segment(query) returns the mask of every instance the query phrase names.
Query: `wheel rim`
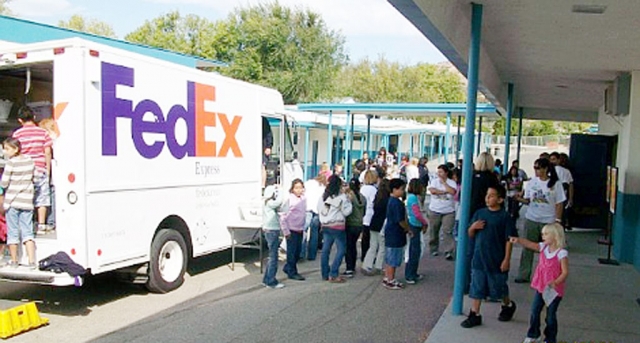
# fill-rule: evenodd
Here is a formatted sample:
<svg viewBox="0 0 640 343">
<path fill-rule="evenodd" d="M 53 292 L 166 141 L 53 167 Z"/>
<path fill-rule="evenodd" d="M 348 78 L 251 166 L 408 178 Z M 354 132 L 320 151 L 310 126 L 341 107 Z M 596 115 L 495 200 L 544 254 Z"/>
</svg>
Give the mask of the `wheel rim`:
<svg viewBox="0 0 640 343">
<path fill-rule="evenodd" d="M 159 271 L 163 279 L 167 282 L 174 282 L 181 274 L 184 261 L 183 250 L 177 242 L 173 241 L 169 241 L 164 244 L 159 255 Z"/>
</svg>

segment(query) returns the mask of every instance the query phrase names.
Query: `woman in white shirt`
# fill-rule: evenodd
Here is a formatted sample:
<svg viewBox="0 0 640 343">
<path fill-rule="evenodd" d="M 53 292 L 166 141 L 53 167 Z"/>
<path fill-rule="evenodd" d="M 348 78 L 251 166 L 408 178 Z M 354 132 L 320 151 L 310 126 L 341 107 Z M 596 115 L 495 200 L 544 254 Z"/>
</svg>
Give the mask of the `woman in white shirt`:
<svg viewBox="0 0 640 343">
<path fill-rule="evenodd" d="M 455 223 L 455 208 L 454 197 L 457 185 L 451 178 L 451 173 L 446 165 L 440 165 L 437 170 L 437 178 L 432 179 L 429 184 L 428 190 L 431 195 L 428 217 L 429 221 L 429 243 L 431 254 L 437 257 L 440 243 L 440 231 L 442 231 L 442 248 L 445 254 L 446 260 L 452 260 L 454 248 L 453 228 Z"/>
<path fill-rule="evenodd" d="M 524 237 L 533 242 L 541 242 L 541 231 L 544 226 L 556 222 L 561 222 L 563 210 L 563 203 L 566 199 L 563 188 L 555 169 L 548 159 L 542 158 L 535 161 L 534 165 L 535 175 L 526 185 L 524 196 L 516 199 L 521 202 L 529 205 L 525 214 Z M 529 283 L 531 274 L 533 258 L 533 252 L 527 249 L 523 249 L 522 252 L 519 270 L 519 274 L 515 281 L 517 283 Z"/>
<path fill-rule="evenodd" d="M 378 174 L 375 170 L 367 170 L 364 177 L 364 185 L 361 187 L 360 192 L 366 199 L 366 204 L 365 213 L 363 219 L 363 228 L 361 242 L 361 261 L 363 262 L 368 250 L 369 250 L 371 237 L 370 228 L 371 220 L 374 213 L 374 204 L 377 192 Z"/>
</svg>

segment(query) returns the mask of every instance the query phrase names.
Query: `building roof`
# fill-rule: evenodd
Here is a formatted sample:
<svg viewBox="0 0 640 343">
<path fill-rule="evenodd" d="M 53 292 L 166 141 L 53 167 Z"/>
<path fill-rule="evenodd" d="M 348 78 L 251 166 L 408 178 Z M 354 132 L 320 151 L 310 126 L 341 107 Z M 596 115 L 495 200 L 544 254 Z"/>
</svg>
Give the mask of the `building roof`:
<svg viewBox="0 0 640 343">
<path fill-rule="evenodd" d="M 152 57 L 170 62 L 195 68 L 222 66 L 227 66 L 223 62 L 211 60 L 162 49 L 129 42 L 125 41 L 72 30 L 21 19 L 0 15 L 0 48 L 16 43 L 21 44 L 26 44 L 54 40 L 58 40 L 72 38 L 76 37 L 106 45 Z"/>
<path fill-rule="evenodd" d="M 454 116 L 465 116 L 467 107 L 466 103 L 308 103 L 296 105 L 298 110 L 322 113 L 328 114 L 330 112 L 334 114 L 346 114 L 347 112 L 358 115 L 367 115 L 365 114 L 388 116 L 428 116 L 443 117 L 450 113 Z M 495 117 L 499 116 L 495 106 L 488 104 L 478 104 L 476 110 L 476 116 Z"/>
</svg>

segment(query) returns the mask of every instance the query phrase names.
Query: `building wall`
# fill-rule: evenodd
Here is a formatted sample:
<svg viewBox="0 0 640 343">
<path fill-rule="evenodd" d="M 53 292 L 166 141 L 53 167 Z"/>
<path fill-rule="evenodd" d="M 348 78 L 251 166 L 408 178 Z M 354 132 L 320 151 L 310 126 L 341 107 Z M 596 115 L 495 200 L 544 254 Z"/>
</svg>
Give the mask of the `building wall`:
<svg viewBox="0 0 640 343">
<path fill-rule="evenodd" d="M 634 71 L 632 74 L 630 114 L 622 117 L 606 115 L 601 108 L 598 120 L 600 134 L 618 135 L 618 142 L 616 152 L 616 167 L 618 167 L 618 185 L 617 208 L 613 221 L 613 250 L 615 258 L 623 262 L 632 264 L 640 271 L 640 210 L 640 160 L 637 156 L 638 147 L 640 147 L 640 71 Z"/>
</svg>

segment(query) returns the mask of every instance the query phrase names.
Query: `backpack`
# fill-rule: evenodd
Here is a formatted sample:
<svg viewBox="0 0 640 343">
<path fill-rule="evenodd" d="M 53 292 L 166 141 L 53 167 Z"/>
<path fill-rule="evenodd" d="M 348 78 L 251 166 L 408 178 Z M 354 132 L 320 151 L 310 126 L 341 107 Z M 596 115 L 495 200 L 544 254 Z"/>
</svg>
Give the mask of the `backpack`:
<svg viewBox="0 0 640 343">
<path fill-rule="evenodd" d="M 406 183 L 407 182 L 406 165 L 405 165 L 401 167 L 399 173 L 399 178 Z"/>
</svg>

